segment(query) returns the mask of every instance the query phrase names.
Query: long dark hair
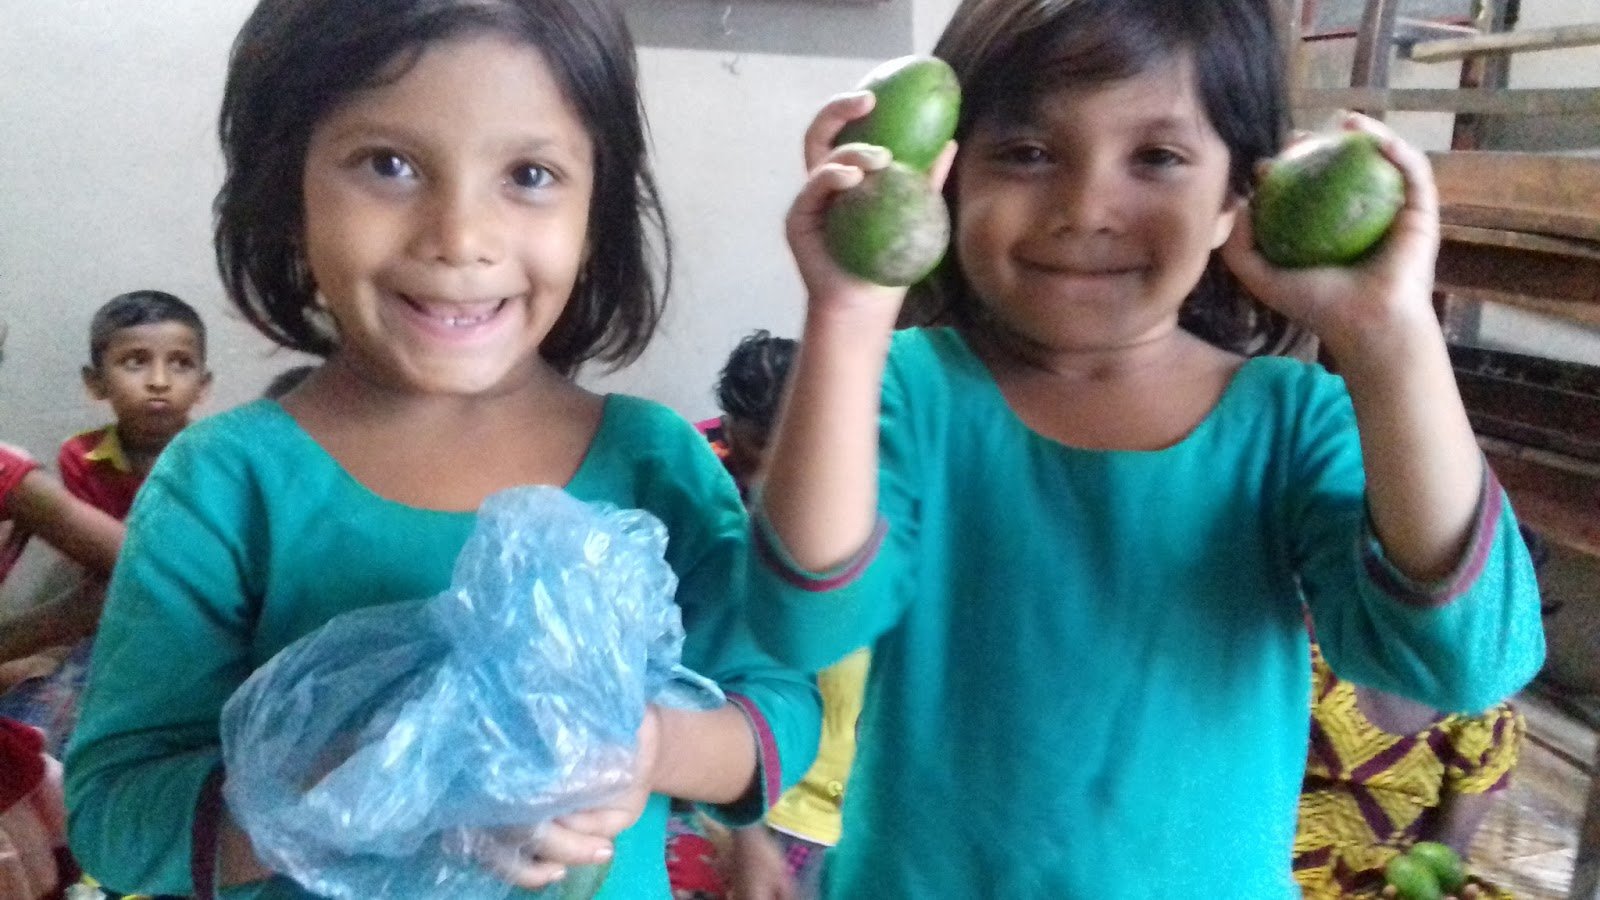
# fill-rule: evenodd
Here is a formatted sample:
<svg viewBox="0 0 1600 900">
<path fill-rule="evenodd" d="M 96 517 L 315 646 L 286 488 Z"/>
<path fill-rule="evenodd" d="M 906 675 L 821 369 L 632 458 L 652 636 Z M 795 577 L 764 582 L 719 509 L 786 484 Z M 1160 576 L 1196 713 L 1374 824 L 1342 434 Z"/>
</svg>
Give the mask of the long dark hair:
<svg viewBox="0 0 1600 900">
<path fill-rule="evenodd" d="M 956 138 L 962 141 L 980 119 L 1022 117 L 1044 96 L 1063 87 L 1104 83 L 1130 77 L 1185 53 L 1193 62 L 1197 89 L 1208 118 L 1230 152 L 1229 189 L 1239 197 L 1249 196 L 1256 161 L 1274 155 L 1282 146 L 1288 123 L 1281 59 L 1269 0 L 963 0 L 933 52 L 953 67 L 964 91 Z M 1206 340 L 1233 351 L 1248 353 L 1280 352 L 1293 338 L 1296 330 L 1281 316 L 1247 294 L 1214 252 L 1204 274 L 1179 311 L 1180 325 Z M 910 290 L 901 325 L 940 322 L 978 328 L 982 314 L 953 253 L 932 277 Z M 954 214 L 958 202 L 952 178 L 944 191 Z"/>
<path fill-rule="evenodd" d="M 304 255 L 303 174 L 310 137 L 316 124 L 347 95 L 399 77 L 430 43 L 478 33 L 503 34 L 540 50 L 589 132 L 595 151 L 595 179 L 588 229 L 588 256 L 565 310 L 541 345 L 541 354 L 556 370 L 569 374 L 590 359 L 621 367 L 639 356 L 659 322 L 670 282 L 670 244 L 658 193 L 647 159 L 648 133 L 638 88 L 634 44 L 620 15 L 606 0 L 262 0 L 241 30 L 232 50 L 219 127 L 227 174 L 215 203 L 215 254 L 226 290 L 247 320 L 270 339 L 290 348 L 325 356 L 336 349 L 336 337 L 315 313 L 316 287 Z"/>
</svg>

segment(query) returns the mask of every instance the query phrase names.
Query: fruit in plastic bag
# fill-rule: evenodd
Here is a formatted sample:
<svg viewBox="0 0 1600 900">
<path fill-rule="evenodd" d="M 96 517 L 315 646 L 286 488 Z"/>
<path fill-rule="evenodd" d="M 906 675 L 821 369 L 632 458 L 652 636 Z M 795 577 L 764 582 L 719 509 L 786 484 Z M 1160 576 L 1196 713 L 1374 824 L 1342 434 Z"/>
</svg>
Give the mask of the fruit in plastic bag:
<svg viewBox="0 0 1600 900">
<path fill-rule="evenodd" d="M 465 853 L 484 833 L 523 828 L 604 802 L 630 786 L 635 738 L 648 703 L 703 708 L 721 705 L 721 691 L 679 664 L 684 636 L 674 596 L 676 578 L 665 560 L 666 528 L 649 513 L 581 502 L 556 488 L 529 487 L 500 492 L 486 499 L 445 592 L 424 600 L 400 598 L 340 615 L 281 651 L 248 678 L 224 707 L 221 724 L 226 802 L 265 864 L 321 896 L 350 900 L 502 900 L 513 890 Z M 604 879 L 604 867 L 571 872 L 572 885 L 547 889 L 546 896 L 582 900 L 585 883 Z"/>
</svg>

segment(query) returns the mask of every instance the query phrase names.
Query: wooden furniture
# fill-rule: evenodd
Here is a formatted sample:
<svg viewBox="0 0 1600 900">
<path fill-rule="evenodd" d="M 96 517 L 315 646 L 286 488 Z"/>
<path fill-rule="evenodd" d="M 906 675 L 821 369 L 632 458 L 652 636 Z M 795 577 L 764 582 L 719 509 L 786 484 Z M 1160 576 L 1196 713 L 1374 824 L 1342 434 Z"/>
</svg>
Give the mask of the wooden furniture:
<svg viewBox="0 0 1600 900">
<path fill-rule="evenodd" d="M 1483 116 L 1600 115 L 1600 88 L 1508 89 L 1510 54 L 1600 44 L 1600 24 L 1515 32 L 1517 0 L 1473 0 L 1468 18 L 1420 20 L 1401 15 L 1401 0 L 1362 0 L 1360 21 L 1352 30 L 1318 33 L 1312 25 L 1320 0 L 1280 0 L 1295 109 L 1357 109 L 1380 118 L 1389 110 L 1455 112 L 1450 152 L 1431 155 L 1441 198 L 1441 245 L 1436 274 L 1440 311 L 1446 323 L 1476 314 L 1486 304 L 1512 305 L 1571 322 L 1600 327 L 1600 149 L 1591 157 L 1481 151 Z M 1488 456 L 1524 522 L 1547 539 L 1579 553 L 1600 559 L 1600 368 L 1475 347 L 1452 346 L 1452 360 L 1468 412 Z M 1569 900 L 1600 900 L 1600 775 L 1591 778 Z M 1308 89 L 1304 83 L 1306 41 L 1354 38 L 1355 52 L 1348 88 Z M 1397 47 L 1413 61 L 1459 63 L 1459 89 L 1394 89 L 1389 84 L 1389 63 Z"/>
</svg>

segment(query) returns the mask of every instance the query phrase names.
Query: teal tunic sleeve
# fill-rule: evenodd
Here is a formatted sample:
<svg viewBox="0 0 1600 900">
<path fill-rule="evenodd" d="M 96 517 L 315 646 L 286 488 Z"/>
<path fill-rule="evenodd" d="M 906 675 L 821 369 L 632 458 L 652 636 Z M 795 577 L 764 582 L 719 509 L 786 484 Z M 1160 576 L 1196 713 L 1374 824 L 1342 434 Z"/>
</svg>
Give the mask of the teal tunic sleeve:
<svg viewBox="0 0 1600 900">
<path fill-rule="evenodd" d="M 113 889 L 169 894 L 191 894 L 191 837 L 202 788 L 221 758 L 216 724 L 223 704 L 251 670 L 249 639 L 253 615 L 247 597 L 256 596 L 251 524 L 262 520 L 246 463 L 236 454 L 210 452 L 208 445 L 219 432 L 203 423 L 175 439 L 158 460 L 131 513 L 127 537 L 108 592 L 77 727 L 65 760 L 70 848 L 85 871 Z"/>
<path fill-rule="evenodd" d="M 1297 432 L 1293 438 L 1287 513 L 1293 554 L 1318 639 L 1331 667 L 1342 678 L 1404 696 L 1439 710 L 1476 714 L 1491 707 L 1528 683 L 1544 661 L 1544 645 L 1535 572 L 1506 495 L 1486 464 L 1473 531 L 1455 570 L 1435 583 L 1417 583 L 1390 565 L 1372 529 L 1366 503 L 1360 444 L 1352 405 L 1340 379 L 1309 366 L 1293 386 L 1303 394 Z"/>
<path fill-rule="evenodd" d="M 926 449 L 934 444 L 923 437 L 928 430 L 939 428 L 945 397 L 937 396 L 914 406 L 907 388 L 907 369 L 913 370 L 923 393 L 942 392 L 943 382 L 928 379 L 926 373 L 938 364 L 911 332 L 900 332 L 892 344 L 881 394 L 879 423 L 878 528 L 856 557 L 829 572 L 807 572 L 791 559 L 763 519 L 757 502 L 752 620 L 761 644 L 782 660 L 808 671 L 820 671 L 860 648 L 868 646 L 902 619 L 907 603 L 917 594 L 916 576 L 923 514 L 939 515 L 944 511 L 924 505 L 929 495 L 921 481 Z"/>
</svg>

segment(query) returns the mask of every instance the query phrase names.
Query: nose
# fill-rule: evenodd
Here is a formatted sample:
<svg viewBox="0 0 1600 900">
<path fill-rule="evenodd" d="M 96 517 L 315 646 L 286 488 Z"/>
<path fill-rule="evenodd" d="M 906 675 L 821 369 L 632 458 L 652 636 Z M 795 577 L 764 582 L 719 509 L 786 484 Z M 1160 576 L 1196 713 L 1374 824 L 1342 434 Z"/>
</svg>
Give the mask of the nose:
<svg viewBox="0 0 1600 900">
<path fill-rule="evenodd" d="M 161 360 L 156 360 L 149 367 L 147 371 L 146 385 L 149 390 L 156 393 L 163 393 L 170 389 L 172 380 L 169 364 Z"/>
<path fill-rule="evenodd" d="M 1117 181 L 1111 166 L 1103 162 L 1085 161 L 1077 164 L 1061 166 L 1056 174 L 1053 195 L 1054 206 L 1052 220 L 1057 228 L 1079 233 L 1092 233 L 1112 230 L 1116 225 L 1118 216 L 1119 192 L 1124 189 Z"/>
<path fill-rule="evenodd" d="M 499 261 L 505 245 L 504 222 L 494 198 L 483 196 L 466 186 L 443 186 L 423 208 L 424 221 L 419 224 L 417 253 L 420 257 L 452 267 L 491 265 Z"/>
</svg>

